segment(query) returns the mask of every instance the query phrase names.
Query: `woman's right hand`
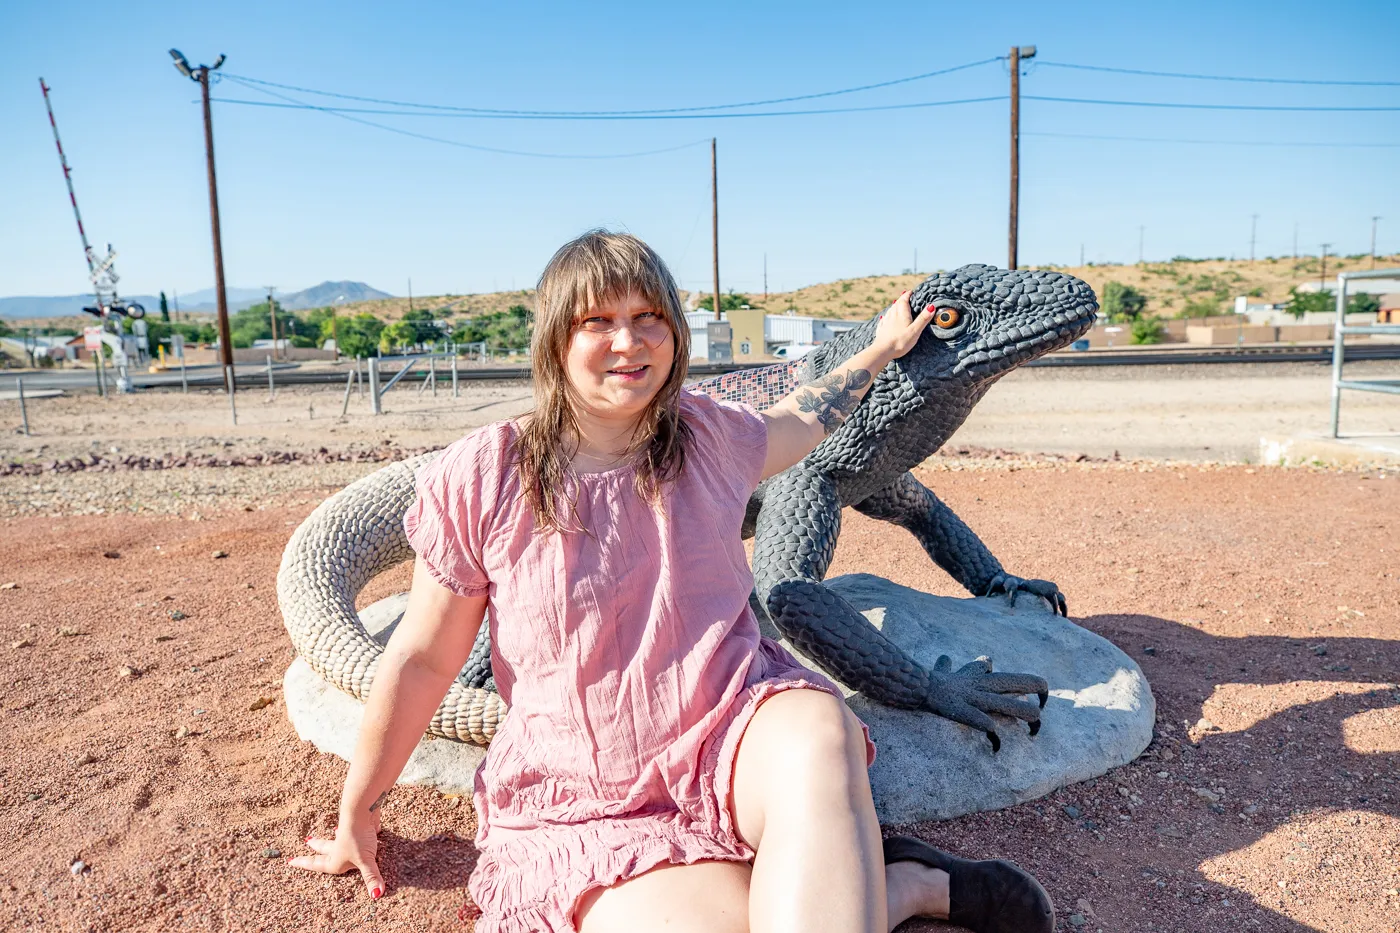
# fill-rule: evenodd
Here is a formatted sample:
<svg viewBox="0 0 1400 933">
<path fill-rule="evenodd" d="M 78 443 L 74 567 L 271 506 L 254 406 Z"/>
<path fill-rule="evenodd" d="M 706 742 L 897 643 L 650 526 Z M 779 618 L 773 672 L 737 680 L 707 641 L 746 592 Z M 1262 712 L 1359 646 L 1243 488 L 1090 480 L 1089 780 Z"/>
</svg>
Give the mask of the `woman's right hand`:
<svg viewBox="0 0 1400 933">
<path fill-rule="evenodd" d="M 289 859 L 290 866 L 337 876 L 353 869 L 359 870 L 370 897 L 375 900 L 382 896 L 385 886 L 376 861 L 378 842 L 377 837 L 380 821 L 377 814 L 349 825 L 343 819 L 331 839 L 319 839 L 314 836 L 308 837 L 304 843 L 315 853 Z"/>
</svg>

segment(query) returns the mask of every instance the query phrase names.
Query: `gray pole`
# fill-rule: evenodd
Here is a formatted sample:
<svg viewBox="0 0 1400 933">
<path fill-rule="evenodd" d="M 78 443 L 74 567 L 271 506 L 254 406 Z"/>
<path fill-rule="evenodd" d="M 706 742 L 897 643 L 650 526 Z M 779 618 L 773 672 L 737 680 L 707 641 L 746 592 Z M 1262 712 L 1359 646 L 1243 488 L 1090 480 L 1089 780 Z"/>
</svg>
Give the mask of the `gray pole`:
<svg viewBox="0 0 1400 933">
<path fill-rule="evenodd" d="M 235 378 L 235 372 L 234 368 L 231 364 L 224 367 L 224 375 L 226 386 L 233 386 Z M 237 426 L 237 416 L 235 398 L 235 393 L 232 391 L 228 391 L 228 396 L 233 425 Z"/>
<path fill-rule="evenodd" d="M 369 389 L 371 394 L 372 412 L 377 415 L 382 414 L 382 406 L 379 388 L 379 381 L 378 362 L 377 358 L 371 357 L 368 361 Z"/>
<path fill-rule="evenodd" d="M 1253 264 L 1255 260 L 1255 252 L 1257 225 L 1258 214 L 1252 214 L 1250 249 L 1250 263 Z"/>
<path fill-rule="evenodd" d="M 188 394 L 188 387 L 186 369 L 186 363 L 182 352 L 180 361 L 182 388 L 182 394 Z"/>
<path fill-rule="evenodd" d="M 452 392 L 453 398 L 459 398 L 458 367 L 457 350 L 457 346 L 454 342 L 451 366 Z"/>
<path fill-rule="evenodd" d="M 431 396 L 435 399 L 437 394 L 436 379 L 436 369 L 435 365 L 436 361 L 436 356 L 430 356 L 430 379 L 432 384 L 431 389 Z"/>
<path fill-rule="evenodd" d="M 266 355 L 267 374 L 269 393 L 269 401 L 275 397 L 275 389 L 271 354 Z"/>
<path fill-rule="evenodd" d="M 341 417 L 345 417 L 348 410 L 348 405 L 351 393 L 352 385 L 356 380 L 357 371 L 353 370 L 347 373 L 347 381 L 343 401 Z"/>
<path fill-rule="evenodd" d="M 232 347 L 222 255 L 221 236 L 214 156 L 214 150 L 209 91 L 209 67 L 201 67 L 197 72 L 197 79 L 201 87 L 206 147 L 207 174 L 210 203 L 212 240 L 214 255 L 217 317 L 221 349 L 221 358 L 226 376 L 226 389 L 232 395 L 235 391 Z"/>
<path fill-rule="evenodd" d="M 95 367 L 95 377 L 100 397 L 105 397 L 106 393 L 103 369 L 103 344 L 99 343 L 98 348 L 94 351 Z"/>
<path fill-rule="evenodd" d="M 30 429 L 27 414 L 27 410 L 22 377 L 17 377 L 16 382 L 18 393 L 18 398 L 22 416 L 23 432 L 25 436 L 30 436 Z"/>
<path fill-rule="evenodd" d="M 1378 215 L 1372 217 L 1371 246 L 1371 269 L 1374 269 L 1376 265 L 1376 236 L 1378 219 L 1383 219 Z"/>
<path fill-rule="evenodd" d="M 1335 438 L 1339 437 L 1339 426 L 1341 381 L 1344 353 L 1344 334 L 1346 291 L 1347 282 L 1344 274 L 1339 274 L 1337 281 L 1336 323 L 1334 325 L 1334 336 L 1332 380 L 1331 436 Z"/>
</svg>

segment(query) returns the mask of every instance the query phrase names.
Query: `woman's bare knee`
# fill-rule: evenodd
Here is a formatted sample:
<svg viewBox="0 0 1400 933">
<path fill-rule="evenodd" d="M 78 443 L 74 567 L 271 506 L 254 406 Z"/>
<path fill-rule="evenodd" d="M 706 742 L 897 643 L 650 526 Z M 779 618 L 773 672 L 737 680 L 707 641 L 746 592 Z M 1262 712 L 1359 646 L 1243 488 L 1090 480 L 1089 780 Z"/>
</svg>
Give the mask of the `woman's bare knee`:
<svg viewBox="0 0 1400 933">
<path fill-rule="evenodd" d="M 654 930 L 670 933 L 748 933 L 748 907 L 750 864 L 742 862 L 701 861 L 688 865 L 664 864 L 612 887 L 594 889 L 580 898 L 574 913 L 575 925 L 581 933 L 644 933 Z"/>
<path fill-rule="evenodd" d="M 732 811 L 741 838 L 756 849 L 770 806 L 829 805 L 833 797 L 855 796 L 861 782 L 869 782 L 865 774 L 867 755 L 863 728 L 843 701 L 822 690 L 792 689 L 773 696 L 760 706 L 742 738 L 735 763 Z"/>
</svg>

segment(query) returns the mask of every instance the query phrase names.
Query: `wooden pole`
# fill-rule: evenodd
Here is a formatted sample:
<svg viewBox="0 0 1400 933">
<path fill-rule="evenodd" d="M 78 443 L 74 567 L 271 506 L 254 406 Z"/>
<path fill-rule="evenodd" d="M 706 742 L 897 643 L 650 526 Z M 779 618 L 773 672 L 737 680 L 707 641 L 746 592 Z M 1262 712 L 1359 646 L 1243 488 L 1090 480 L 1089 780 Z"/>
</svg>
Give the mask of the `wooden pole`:
<svg viewBox="0 0 1400 933">
<path fill-rule="evenodd" d="M 1008 269 L 1015 270 L 1018 266 L 1018 211 L 1019 189 L 1019 82 L 1020 50 L 1019 46 L 1013 46 L 1010 50 L 1010 184 L 1008 250 Z"/>
<path fill-rule="evenodd" d="M 717 191 L 717 155 L 716 138 L 712 137 L 711 144 L 712 168 L 712 235 L 713 257 L 714 317 L 716 321 L 721 320 L 721 297 L 720 288 L 718 222 Z"/>
<path fill-rule="evenodd" d="M 234 367 L 222 254 L 220 225 L 215 168 L 209 89 L 209 68 L 201 67 L 198 71 L 198 80 L 201 86 L 206 148 L 207 175 L 210 201 L 211 226 L 215 268 L 215 282 L 218 324 L 222 364 L 225 376 L 226 391 L 231 395 L 235 392 Z"/>
</svg>

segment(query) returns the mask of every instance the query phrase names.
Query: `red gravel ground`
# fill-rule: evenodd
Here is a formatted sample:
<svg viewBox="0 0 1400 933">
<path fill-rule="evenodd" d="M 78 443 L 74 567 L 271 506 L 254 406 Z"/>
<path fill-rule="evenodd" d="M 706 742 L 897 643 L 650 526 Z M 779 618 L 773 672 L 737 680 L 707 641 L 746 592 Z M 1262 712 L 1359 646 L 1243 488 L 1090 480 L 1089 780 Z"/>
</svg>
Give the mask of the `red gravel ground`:
<svg viewBox="0 0 1400 933">
<path fill-rule="evenodd" d="M 911 829 L 964 855 L 1010 857 L 1040 876 L 1059 904 L 1062 929 L 1093 931 L 1394 931 L 1400 928 L 1400 628 L 1396 518 L 1400 513 L 1400 477 L 1293 470 L 1167 466 L 1139 470 L 1080 465 L 1047 469 L 930 473 L 926 478 L 1014 572 L 1057 580 L 1077 621 L 1117 642 L 1144 666 L 1158 700 L 1158 737 L 1139 762 L 1016 808 Z M 285 867 L 305 836 L 330 829 L 346 765 L 297 740 L 279 698 L 280 678 L 293 655 L 277 614 L 273 580 L 285 539 L 308 507 L 226 512 L 198 522 L 159 517 L 19 518 L 0 522 L 0 586 L 0 645 L 0 841 L 0 925 L 7 929 L 453 930 L 473 860 L 471 807 L 430 790 L 404 787 L 386 803 L 382 852 L 390 886 L 386 899 L 371 905 L 357 877 L 323 878 Z M 833 574 L 861 570 L 940 593 L 957 592 L 905 534 L 848 512 Z M 408 578 L 400 570 L 375 582 L 366 600 L 402 588 Z"/>
</svg>

